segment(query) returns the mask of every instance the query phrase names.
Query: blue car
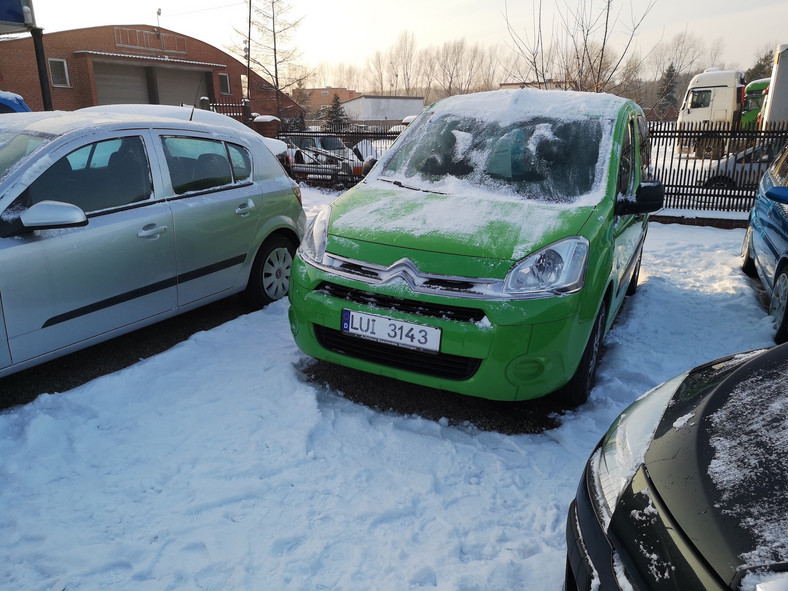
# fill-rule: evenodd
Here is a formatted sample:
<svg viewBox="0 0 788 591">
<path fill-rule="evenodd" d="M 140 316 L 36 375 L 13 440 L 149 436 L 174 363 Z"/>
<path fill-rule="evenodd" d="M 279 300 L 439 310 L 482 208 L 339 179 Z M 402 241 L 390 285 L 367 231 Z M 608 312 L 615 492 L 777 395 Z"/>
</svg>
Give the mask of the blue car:
<svg viewBox="0 0 788 591">
<path fill-rule="evenodd" d="M 764 175 L 759 185 L 754 205 L 750 214 L 748 227 L 742 249 L 744 258 L 743 271 L 751 277 L 758 277 L 769 295 L 769 313 L 773 317 L 775 330 L 775 342 L 780 343 L 788 341 L 788 315 L 786 315 L 786 303 L 788 299 L 788 147 L 783 149 Z"/>
<path fill-rule="evenodd" d="M 25 103 L 23 99 L 20 95 L 6 91 L 0 91 L 0 113 L 23 112 L 27 112 L 31 110 Z"/>
</svg>

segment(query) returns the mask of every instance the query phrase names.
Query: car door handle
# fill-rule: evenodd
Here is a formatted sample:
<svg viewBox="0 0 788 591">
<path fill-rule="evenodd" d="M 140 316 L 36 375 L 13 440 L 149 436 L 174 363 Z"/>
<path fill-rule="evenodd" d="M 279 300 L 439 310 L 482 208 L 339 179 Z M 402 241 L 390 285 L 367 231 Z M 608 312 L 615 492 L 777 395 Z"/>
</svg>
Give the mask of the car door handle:
<svg viewBox="0 0 788 591">
<path fill-rule="evenodd" d="M 167 231 L 167 226 L 158 226 L 155 224 L 148 224 L 141 229 L 136 235 L 141 238 L 158 239 L 160 235 Z"/>
<path fill-rule="evenodd" d="M 252 199 L 247 199 L 246 203 L 238 207 L 235 211 L 235 213 L 243 217 L 247 216 L 255 209 L 255 205 Z"/>
</svg>

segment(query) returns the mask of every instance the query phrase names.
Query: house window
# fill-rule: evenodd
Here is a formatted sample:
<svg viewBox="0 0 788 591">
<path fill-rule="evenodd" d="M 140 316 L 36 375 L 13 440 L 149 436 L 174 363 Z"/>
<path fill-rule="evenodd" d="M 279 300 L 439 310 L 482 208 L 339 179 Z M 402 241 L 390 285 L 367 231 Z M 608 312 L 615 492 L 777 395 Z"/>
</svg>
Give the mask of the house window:
<svg viewBox="0 0 788 591">
<path fill-rule="evenodd" d="M 220 92 L 222 94 L 231 94 L 230 81 L 229 74 L 223 73 L 218 73 Z"/>
<path fill-rule="evenodd" d="M 49 58 L 50 75 L 53 86 L 60 87 L 69 87 L 70 85 L 66 60 L 61 59 Z"/>
<path fill-rule="evenodd" d="M 321 91 L 321 95 L 324 96 L 328 96 L 329 94 L 330 93 L 326 90 L 322 90 L 324 91 Z"/>
</svg>

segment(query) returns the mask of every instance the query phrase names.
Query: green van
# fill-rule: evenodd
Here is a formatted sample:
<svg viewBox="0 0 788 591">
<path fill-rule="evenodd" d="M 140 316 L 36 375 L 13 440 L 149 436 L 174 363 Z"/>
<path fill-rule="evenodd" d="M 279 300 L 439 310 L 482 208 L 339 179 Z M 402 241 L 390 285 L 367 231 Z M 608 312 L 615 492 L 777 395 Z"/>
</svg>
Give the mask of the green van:
<svg viewBox="0 0 788 591">
<path fill-rule="evenodd" d="M 647 179 L 649 149 L 646 120 L 634 102 L 611 95 L 522 89 L 450 97 L 430 106 L 409 126 L 364 180 L 314 216 L 292 266 L 289 319 L 297 345 L 308 355 L 337 364 L 430 387 L 500 401 L 535 399 L 555 392 L 567 406 L 584 403 L 593 384 L 602 341 L 625 297 L 636 290 L 648 215 L 662 206 L 663 185 Z"/>
</svg>

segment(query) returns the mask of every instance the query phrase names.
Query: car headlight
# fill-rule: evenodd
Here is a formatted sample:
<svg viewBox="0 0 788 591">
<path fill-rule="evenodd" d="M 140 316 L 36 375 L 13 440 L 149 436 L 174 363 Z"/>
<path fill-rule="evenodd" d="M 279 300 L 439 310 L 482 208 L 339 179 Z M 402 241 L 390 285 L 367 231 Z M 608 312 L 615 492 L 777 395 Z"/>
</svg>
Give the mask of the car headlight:
<svg viewBox="0 0 788 591">
<path fill-rule="evenodd" d="M 668 403 L 675 394 L 689 373 L 685 372 L 658 386 L 641 397 L 620 414 L 610 427 L 590 461 L 590 471 L 596 499 L 596 506 L 603 512 L 600 516 L 604 521 L 604 529 L 608 527 L 615 507 L 620 495 L 642 463 L 653 436 Z"/>
<path fill-rule="evenodd" d="M 326 247 L 328 231 L 328 227 L 332 210 L 330 204 L 321 209 L 319 213 L 308 224 L 304 239 L 303 239 L 299 248 L 299 254 L 305 259 L 310 260 L 318 264 L 322 262 Z"/>
<path fill-rule="evenodd" d="M 509 271 L 504 283 L 504 293 L 522 297 L 546 297 L 558 294 L 572 293 L 582 289 L 585 279 L 588 258 L 589 242 L 585 237 L 572 237 L 557 242 L 530 255 L 519 262 Z"/>
</svg>

